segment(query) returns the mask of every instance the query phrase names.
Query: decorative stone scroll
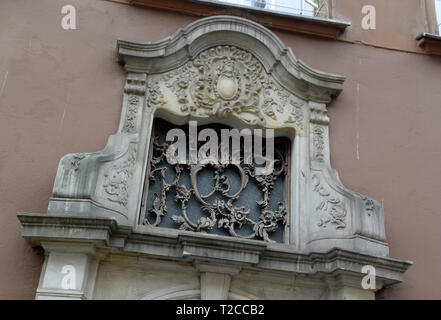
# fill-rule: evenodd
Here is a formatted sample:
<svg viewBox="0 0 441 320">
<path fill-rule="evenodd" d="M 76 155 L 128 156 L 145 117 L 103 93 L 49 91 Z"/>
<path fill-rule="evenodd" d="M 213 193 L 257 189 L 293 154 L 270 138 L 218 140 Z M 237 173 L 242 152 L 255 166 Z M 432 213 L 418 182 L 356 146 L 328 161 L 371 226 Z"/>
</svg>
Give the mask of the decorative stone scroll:
<svg viewBox="0 0 441 320">
<path fill-rule="evenodd" d="M 320 179 L 316 174 L 312 176 L 314 191 L 321 197 L 321 201 L 316 208 L 316 212 L 320 215 L 319 221 L 317 224 L 319 227 L 326 228 L 328 224 L 334 224 L 336 229 L 342 229 L 346 227 L 346 210 L 344 202 L 337 198 L 333 196 L 329 190 L 322 186 Z"/>
<path fill-rule="evenodd" d="M 129 184 L 131 180 L 133 173 L 133 167 L 135 163 L 136 157 L 136 147 L 131 146 L 131 147 L 124 160 L 120 161 L 114 163 L 109 170 L 109 173 L 104 173 L 105 181 L 103 186 L 108 200 L 117 203 L 122 206 L 127 207 L 129 195 Z"/>
</svg>

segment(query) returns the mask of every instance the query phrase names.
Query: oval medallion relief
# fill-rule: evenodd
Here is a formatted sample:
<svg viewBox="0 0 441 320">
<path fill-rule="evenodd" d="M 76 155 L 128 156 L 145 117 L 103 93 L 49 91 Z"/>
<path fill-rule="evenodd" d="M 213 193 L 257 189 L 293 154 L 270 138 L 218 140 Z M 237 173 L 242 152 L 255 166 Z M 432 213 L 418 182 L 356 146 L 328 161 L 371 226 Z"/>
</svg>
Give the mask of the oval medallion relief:
<svg viewBox="0 0 441 320">
<path fill-rule="evenodd" d="M 236 81 L 232 78 L 225 76 L 221 76 L 218 81 L 217 88 L 218 93 L 223 99 L 228 100 L 232 99 L 235 95 L 237 91 L 237 86 Z"/>
</svg>

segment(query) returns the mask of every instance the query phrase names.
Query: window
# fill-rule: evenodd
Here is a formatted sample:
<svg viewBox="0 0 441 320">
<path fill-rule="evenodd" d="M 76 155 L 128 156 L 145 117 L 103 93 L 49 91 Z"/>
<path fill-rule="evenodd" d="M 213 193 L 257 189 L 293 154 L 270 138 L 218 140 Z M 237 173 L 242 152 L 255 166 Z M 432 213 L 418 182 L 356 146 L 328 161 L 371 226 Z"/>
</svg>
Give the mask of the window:
<svg viewBox="0 0 441 320">
<path fill-rule="evenodd" d="M 435 0 L 435 5 L 437 21 L 437 31 L 441 36 L 441 0 Z"/>
<path fill-rule="evenodd" d="M 307 16 L 317 16 L 326 17 L 328 16 L 327 12 L 328 8 L 327 4 L 328 0 L 217 0 L 221 2 L 251 7 L 264 10 L 269 10 L 281 13 L 288 14 L 299 14 Z"/>
<path fill-rule="evenodd" d="M 144 217 L 143 224 L 161 227 L 216 234 L 241 238 L 262 240 L 272 242 L 285 242 L 289 205 L 289 176 L 288 178 L 290 142 L 288 138 L 275 138 L 274 143 L 274 169 L 271 174 L 257 175 L 255 168 L 262 167 L 255 161 L 243 161 L 247 157 L 244 146 L 246 139 L 262 139 L 262 146 L 266 146 L 266 140 L 252 135 L 241 134 L 234 137 L 234 130 L 222 124 L 213 124 L 200 127 L 199 136 L 204 129 L 213 129 L 219 139 L 220 148 L 213 148 L 221 154 L 224 134 L 228 141 L 228 160 L 225 165 L 218 161 L 204 164 L 198 162 L 194 164 L 182 163 L 171 164 L 166 155 L 171 143 L 165 139 L 169 132 L 178 128 L 185 134 L 186 146 L 185 159 L 189 160 L 189 126 L 178 127 L 158 118 L 154 121 L 150 151 L 150 161 L 147 173 L 144 195 Z M 231 160 L 235 137 L 240 150 L 240 163 L 233 164 Z M 203 147 L 199 140 L 198 147 L 200 153 Z M 253 153 L 256 161 L 255 152 L 249 152 L 248 157 Z M 264 149 L 262 155 L 268 156 Z"/>
</svg>

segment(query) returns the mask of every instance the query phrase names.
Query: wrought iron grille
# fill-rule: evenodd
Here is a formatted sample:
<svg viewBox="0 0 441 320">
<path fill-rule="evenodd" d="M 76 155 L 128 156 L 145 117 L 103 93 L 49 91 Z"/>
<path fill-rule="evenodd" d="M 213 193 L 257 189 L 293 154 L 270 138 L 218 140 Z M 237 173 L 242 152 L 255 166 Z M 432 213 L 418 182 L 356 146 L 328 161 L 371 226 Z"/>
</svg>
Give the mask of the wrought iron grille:
<svg viewBox="0 0 441 320">
<path fill-rule="evenodd" d="M 240 164 L 223 164 L 217 163 L 199 164 L 171 164 L 167 162 L 166 151 L 171 142 L 165 141 L 166 133 L 169 129 L 177 127 L 157 118 L 153 126 L 149 166 L 147 172 L 141 220 L 144 225 L 210 233 L 249 239 L 256 239 L 272 242 L 285 242 L 286 232 L 288 225 L 288 213 L 290 141 L 285 138 L 276 138 L 274 144 L 275 167 L 272 173 L 267 175 L 255 175 L 256 163 L 248 164 L 244 163 L 241 149 Z M 229 127 L 222 125 L 209 125 L 218 132 Z M 181 127 L 186 133 L 188 143 L 188 131 L 185 127 Z M 243 139 L 240 146 L 243 148 Z M 205 128 L 199 127 L 200 131 Z"/>
</svg>

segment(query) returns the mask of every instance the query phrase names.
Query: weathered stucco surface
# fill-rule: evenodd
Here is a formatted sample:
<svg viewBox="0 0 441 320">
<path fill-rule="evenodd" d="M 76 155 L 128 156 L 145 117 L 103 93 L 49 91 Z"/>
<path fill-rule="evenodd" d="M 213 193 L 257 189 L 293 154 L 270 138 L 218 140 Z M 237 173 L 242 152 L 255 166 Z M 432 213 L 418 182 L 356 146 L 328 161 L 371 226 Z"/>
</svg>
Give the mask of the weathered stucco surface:
<svg viewBox="0 0 441 320">
<path fill-rule="evenodd" d="M 159 11 L 135 8 L 125 5 L 103 1 L 7 1 L 0 2 L 0 134 L 2 138 L 0 153 L 0 283 L 0 298 L 34 298 L 42 262 L 42 255 L 30 247 L 20 236 L 21 228 L 15 212 L 45 212 L 59 160 L 66 153 L 102 150 L 108 136 L 116 131 L 120 115 L 125 73 L 116 62 L 115 43 L 117 38 L 145 41 L 160 40 L 197 18 Z M 415 263 L 407 272 L 403 283 L 386 290 L 378 296 L 392 299 L 407 298 L 441 298 L 440 280 L 441 256 L 439 248 L 441 219 L 437 197 L 441 188 L 439 136 L 441 128 L 438 123 L 441 118 L 439 80 L 441 61 L 439 57 L 389 50 L 358 44 L 322 40 L 276 31 L 283 42 L 290 47 L 298 58 L 320 70 L 345 75 L 347 79 L 343 92 L 329 108 L 331 155 L 332 166 L 339 171 L 342 182 L 349 188 L 383 202 L 386 230 L 391 256 L 411 260 Z M 67 32 L 61 28 L 61 6 L 72 3 L 77 9 L 77 30 Z"/>
</svg>

